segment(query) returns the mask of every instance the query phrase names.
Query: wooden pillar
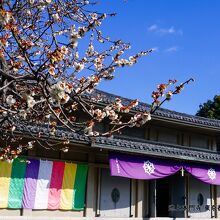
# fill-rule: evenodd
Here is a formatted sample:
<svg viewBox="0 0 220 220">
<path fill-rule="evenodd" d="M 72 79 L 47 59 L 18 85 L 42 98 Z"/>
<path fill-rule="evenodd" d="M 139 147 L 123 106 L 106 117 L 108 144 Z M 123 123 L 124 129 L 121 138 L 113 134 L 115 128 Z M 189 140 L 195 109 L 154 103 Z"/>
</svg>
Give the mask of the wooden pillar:
<svg viewBox="0 0 220 220">
<path fill-rule="evenodd" d="M 220 207 L 220 187 L 218 184 L 216 187 L 216 218 L 219 218 L 220 216 L 220 209 L 217 208 Z"/>
<path fill-rule="evenodd" d="M 148 126 L 147 128 L 145 128 L 144 138 L 148 140 L 150 140 L 151 136 L 151 130 Z"/>
<path fill-rule="evenodd" d="M 212 149 L 213 151 L 217 151 L 217 146 L 216 139 L 213 138 L 212 141 Z"/>
<path fill-rule="evenodd" d="M 97 179 L 96 186 L 96 191 L 97 189 L 96 198 L 97 198 L 96 201 L 96 216 L 99 217 L 100 215 L 100 208 L 101 192 L 101 182 L 102 168 L 98 167 L 100 168 L 97 168 L 97 176 L 96 181 Z"/>
<path fill-rule="evenodd" d="M 181 145 L 186 146 L 190 146 L 190 138 L 188 133 L 182 133 L 181 142 L 182 142 Z"/>
<path fill-rule="evenodd" d="M 211 214 L 212 218 L 216 218 L 217 214 L 217 205 L 216 192 L 216 188 L 218 188 L 214 185 L 211 185 Z"/>
<path fill-rule="evenodd" d="M 137 209 L 136 217 L 141 218 L 142 218 L 144 213 L 143 214 L 144 206 L 143 207 L 144 203 L 143 205 L 144 197 L 144 181 L 142 180 L 138 180 L 137 183 L 137 207 L 136 211 Z"/>
<path fill-rule="evenodd" d="M 151 127 L 149 131 L 149 135 L 148 133 L 149 140 L 155 141 L 159 141 L 158 140 L 159 133 L 158 130 L 153 127 Z"/>
<path fill-rule="evenodd" d="M 97 170 L 94 165 L 95 158 L 93 154 L 89 154 L 88 160 L 89 164 L 88 175 L 87 182 L 86 199 L 86 205 L 85 212 L 84 216 L 89 217 L 95 217 L 96 213 L 96 201 L 97 189 L 96 185 L 97 179 L 96 181 L 97 174 Z"/>
<path fill-rule="evenodd" d="M 136 212 L 135 205 L 137 200 L 136 195 L 137 197 L 136 193 L 137 191 L 136 189 L 137 185 L 137 181 L 135 179 L 131 179 L 131 208 L 130 206 L 131 210 L 130 213 L 130 217 L 134 218 L 136 216 Z"/>
</svg>

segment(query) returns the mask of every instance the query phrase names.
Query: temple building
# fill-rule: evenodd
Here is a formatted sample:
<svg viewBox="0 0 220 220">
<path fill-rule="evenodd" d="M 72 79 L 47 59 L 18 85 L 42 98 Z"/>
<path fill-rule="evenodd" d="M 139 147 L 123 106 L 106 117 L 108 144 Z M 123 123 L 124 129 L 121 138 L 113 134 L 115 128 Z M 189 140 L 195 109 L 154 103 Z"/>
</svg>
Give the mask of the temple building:
<svg viewBox="0 0 220 220">
<path fill-rule="evenodd" d="M 203 118 L 176 112 L 161 108 L 152 116 L 152 120 L 142 127 L 138 128 L 126 128 L 120 135 L 116 135 L 112 138 L 102 137 L 92 138 L 62 130 L 58 130 L 53 141 L 57 141 L 60 137 L 68 136 L 72 142 L 68 153 L 56 150 L 47 150 L 41 147 L 36 147 L 21 158 L 17 159 L 11 164 L 0 161 L 0 216 L 4 219 L 75 219 L 80 220 L 127 219 L 158 219 L 162 218 L 171 219 L 188 218 L 201 219 L 220 218 L 220 121 Z M 104 106 L 112 102 L 117 96 L 99 91 L 95 91 L 104 98 L 99 106 Z M 41 131 L 43 139 L 48 132 L 47 128 L 30 125 L 29 130 L 34 134 Z M 148 104 L 140 103 L 132 113 L 145 110 L 149 108 Z M 27 133 L 26 127 L 18 124 L 18 132 Z M 103 124 L 99 129 L 105 131 L 108 125 Z M 129 102 L 127 98 L 122 98 L 124 103 Z"/>
</svg>

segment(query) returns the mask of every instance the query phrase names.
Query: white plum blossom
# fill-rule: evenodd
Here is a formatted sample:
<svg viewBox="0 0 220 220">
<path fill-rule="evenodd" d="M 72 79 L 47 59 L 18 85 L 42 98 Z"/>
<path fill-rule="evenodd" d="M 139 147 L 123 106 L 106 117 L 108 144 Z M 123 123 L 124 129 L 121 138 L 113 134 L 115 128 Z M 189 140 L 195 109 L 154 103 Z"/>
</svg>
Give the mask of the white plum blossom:
<svg viewBox="0 0 220 220">
<path fill-rule="evenodd" d="M 71 46 L 73 49 L 77 47 L 78 45 L 78 41 L 77 40 L 73 41 L 75 40 L 71 40 Z"/>
<path fill-rule="evenodd" d="M 57 22 L 60 21 L 60 17 L 59 17 L 58 13 L 56 13 L 52 15 L 52 17 L 56 23 Z"/>
<path fill-rule="evenodd" d="M 70 98 L 70 96 L 69 95 L 65 93 L 62 97 L 60 101 L 62 105 L 63 104 L 64 104 L 68 102 Z"/>
<path fill-rule="evenodd" d="M 101 122 L 107 115 L 105 112 L 99 109 L 94 109 L 96 110 L 92 110 L 91 112 L 94 117 L 96 120 Z"/>
<path fill-rule="evenodd" d="M 122 106 L 122 102 L 120 98 L 116 98 L 114 105 L 113 105 L 115 110 L 117 111 L 121 111 L 119 110 L 121 109 L 123 105 Z"/>
<path fill-rule="evenodd" d="M 129 59 L 130 62 L 129 65 L 132 65 L 137 62 L 137 60 L 134 56 L 130 56 Z"/>
<path fill-rule="evenodd" d="M 28 149 L 32 149 L 34 146 L 34 141 L 29 141 L 27 147 Z"/>
<path fill-rule="evenodd" d="M 13 96 L 14 95 L 8 95 L 6 99 L 6 102 L 9 106 L 13 106 L 16 102 L 16 101 Z"/>
<path fill-rule="evenodd" d="M 48 71 L 50 74 L 50 75 L 54 76 L 55 74 L 55 67 L 52 65 L 50 65 L 48 69 Z"/>
<path fill-rule="evenodd" d="M 52 97 L 55 101 L 60 102 L 63 104 L 67 103 L 68 102 L 70 98 L 68 94 L 70 94 L 72 90 L 72 87 L 70 85 L 63 81 L 60 81 L 52 86 L 51 87 L 50 92 Z"/>
<path fill-rule="evenodd" d="M 74 56 L 76 58 L 74 59 L 79 59 L 79 52 L 77 50 Z"/>
<path fill-rule="evenodd" d="M 103 58 L 100 56 L 94 59 L 94 65 L 97 70 L 100 70 L 103 66 Z"/>
<path fill-rule="evenodd" d="M 170 91 L 166 93 L 166 97 L 168 101 L 169 100 L 172 98 L 173 94 L 173 93 L 174 92 Z"/>
<path fill-rule="evenodd" d="M 87 57 L 88 55 L 89 57 L 94 55 L 94 46 L 91 44 L 90 44 L 86 53 Z"/>
<path fill-rule="evenodd" d="M 33 108 L 36 103 L 36 102 L 33 96 L 27 95 L 27 100 L 26 98 L 28 108 Z"/>
<path fill-rule="evenodd" d="M 92 127 L 85 127 L 84 132 L 85 135 L 88 136 L 93 136 L 93 134 Z"/>
<path fill-rule="evenodd" d="M 23 119 L 25 120 L 27 117 L 27 112 L 24 110 L 20 110 L 19 112 L 19 116 Z"/>
<path fill-rule="evenodd" d="M 135 114 L 131 119 L 131 121 L 133 125 L 134 126 L 139 127 L 143 125 L 147 122 L 151 120 L 151 114 L 148 112 L 142 112 Z"/>
<path fill-rule="evenodd" d="M 114 110 L 110 110 L 108 113 L 108 116 L 110 120 L 114 121 L 118 119 L 118 114 L 116 114 Z"/>
<path fill-rule="evenodd" d="M 121 60 L 116 60 L 115 63 L 120 67 L 122 67 L 126 65 L 131 65 L 132 64 L 129 60 L 123 59 L 119 59 Z"/>
<path fill-rule="evenodd" d="M 74 62 L 74 67 L 77 72 L 79 72 L 83 70 L 85 66 L 84 63 L 80 63 Z"/>
<path fill-rule="evenodd" d="M 7 111 L 3 111 L 2 114 L 3 117 L 5 117 L 9 114 L 8 113 Z"/>
<path fill-rule="evenodd" d="M 65 46 L 61 46 L 61 51 L 65 56 L 68 52 L 68 48 Z"/>
<path fill-rule="evenodd" d="M 27 15 L 31 16 L 32 14 L 30 10 L 26 10 Z"/>
<path fill-rule="evenodd" d="M 109 105 L 105 107 L 104 110 L 105 111 L 107 116 L 111 115 L 110 114 L 111 109 L 112 111 L 112 107 Z"/>
<path fill-rule="evenodd" d="M 30 5 L 31 4 L 34 4 L 35 0 L 29 0 Z"/>
<path fill-rule="evenodd" d="M 73 27 L 71 28 L 70 37 L 70 44 L 72 48 L 76 48 L 78 45 L 78 39 L 81 38 L 81 37 L 77 31 L 76 32 L 75 27 Z"/>
</svg>

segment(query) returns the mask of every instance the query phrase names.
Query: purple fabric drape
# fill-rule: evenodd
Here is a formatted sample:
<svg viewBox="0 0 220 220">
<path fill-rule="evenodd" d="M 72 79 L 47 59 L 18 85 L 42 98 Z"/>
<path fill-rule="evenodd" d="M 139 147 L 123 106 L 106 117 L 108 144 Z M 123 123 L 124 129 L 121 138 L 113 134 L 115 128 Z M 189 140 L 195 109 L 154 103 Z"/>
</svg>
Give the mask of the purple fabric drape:
<svg viewBox="0 0 220 220">
<path fill-rule="evenodd" d="M 193 176 L 198 179 L 206 183 L 216 185 L 220 185 L 220 165 L 219 167 L 210 165 L 187 164 L 189 165 L 184 165 L 184 169 L 188 172 Z"/>
<path fill-rule="evenodd" d="M 128 155 L 117 153 L 111 153 L 109 156 L 111 175 L 114 176 L 119 176 L 138 179 L 156 179 L 165 177 L 174 174 L 181 169 L 182 166 L 178 164 L 173 162 L 169 162 L 161 160 L 149 158 L 137 156 Z"/>
<path fill-rule="evenodd" d="M 136 179 L 147 179 L 145 180 L 156 179 L 166 177 L 174 174 L 182 168 L 196 178 L 206 183 L 216 185 L 220 185 L 220 165 L 218 166 L 199 164 L 193 163 L 191 164 L 181 163 L 177 161 L 169 161 L 161 159 L 129 155 L 118 153 L 109 153 L 110 170 L 112 176 L 118 176 L 131 178 Z"/>
</svg>

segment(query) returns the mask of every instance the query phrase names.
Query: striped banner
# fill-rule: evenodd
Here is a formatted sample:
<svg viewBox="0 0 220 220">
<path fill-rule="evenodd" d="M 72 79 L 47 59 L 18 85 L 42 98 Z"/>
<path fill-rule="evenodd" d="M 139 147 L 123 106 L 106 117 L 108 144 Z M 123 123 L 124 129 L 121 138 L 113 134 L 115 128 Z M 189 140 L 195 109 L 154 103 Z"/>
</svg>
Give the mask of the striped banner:
<svg viewBox="0 0 220 220">
<path fill-rule="evenodd" d="M 86 180 L 87 178 L 88 164 L 79 164 L 56 161 L 50 161 L 31 159 L 26 161 L 25 159 L 17 158 L 11 163 L 0 161 L 0 208 L 8 208 L 17 209 L 21 208 L 32 209 L 45 209 L 54 210 L 58 209 L 65 210 L 84 210 Z"/>
</svg>

